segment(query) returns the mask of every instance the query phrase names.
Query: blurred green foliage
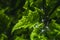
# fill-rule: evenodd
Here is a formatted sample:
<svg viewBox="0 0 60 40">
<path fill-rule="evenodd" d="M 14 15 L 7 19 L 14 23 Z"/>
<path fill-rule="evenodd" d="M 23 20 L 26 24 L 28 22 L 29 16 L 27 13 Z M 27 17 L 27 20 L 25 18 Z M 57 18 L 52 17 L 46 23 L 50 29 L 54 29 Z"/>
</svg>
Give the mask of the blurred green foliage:
<svg viewBox="0 0 60 40">
<path fill-rule="evenodd" d="M 0 0 L 0 40 L 60 40 L 60 2 L 59 4 L 60 1 L 58 0 Z M 46 24 L 47 22 L 48 24 L 49 25 Z"/>
</svg>

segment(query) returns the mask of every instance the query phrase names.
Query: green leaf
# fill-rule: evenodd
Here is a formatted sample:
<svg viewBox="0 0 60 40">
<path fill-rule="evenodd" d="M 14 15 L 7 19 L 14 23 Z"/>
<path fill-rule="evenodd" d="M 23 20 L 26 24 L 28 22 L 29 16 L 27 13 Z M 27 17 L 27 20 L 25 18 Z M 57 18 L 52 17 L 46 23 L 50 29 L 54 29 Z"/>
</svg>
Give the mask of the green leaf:
<svg viewBox="0 0 60 40">
<path fill-rule="evenodd" d="M 12 30 L 13 33 L 15 30 L 22 28 L 21 27 L 25 28 L 30 27 L 30 28 L 34 26 L 34 24 L 38 22 L 39 20 L 39 16 L 37 12 L 38 11 L 31 12 L 33 11 L 29 10 L 28 16 L 22 16 L 22 19 L 17 22 L 19 23 L 16 24 Z"/>
</svg>

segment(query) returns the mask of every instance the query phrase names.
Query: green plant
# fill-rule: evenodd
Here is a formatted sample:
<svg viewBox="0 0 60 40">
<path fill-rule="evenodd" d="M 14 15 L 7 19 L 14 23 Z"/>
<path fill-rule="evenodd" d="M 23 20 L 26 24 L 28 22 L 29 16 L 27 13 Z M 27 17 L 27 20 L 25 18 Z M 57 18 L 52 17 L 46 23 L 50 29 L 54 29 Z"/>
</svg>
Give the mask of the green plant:
<svg viewBox="0 0 60 40">
<path fill-rule="evenodd" d="M 60 40 L 60 37 L 59 39 L 60 35 L 60 0 L 0 0 L 0 40 Z"/>
</svg>

